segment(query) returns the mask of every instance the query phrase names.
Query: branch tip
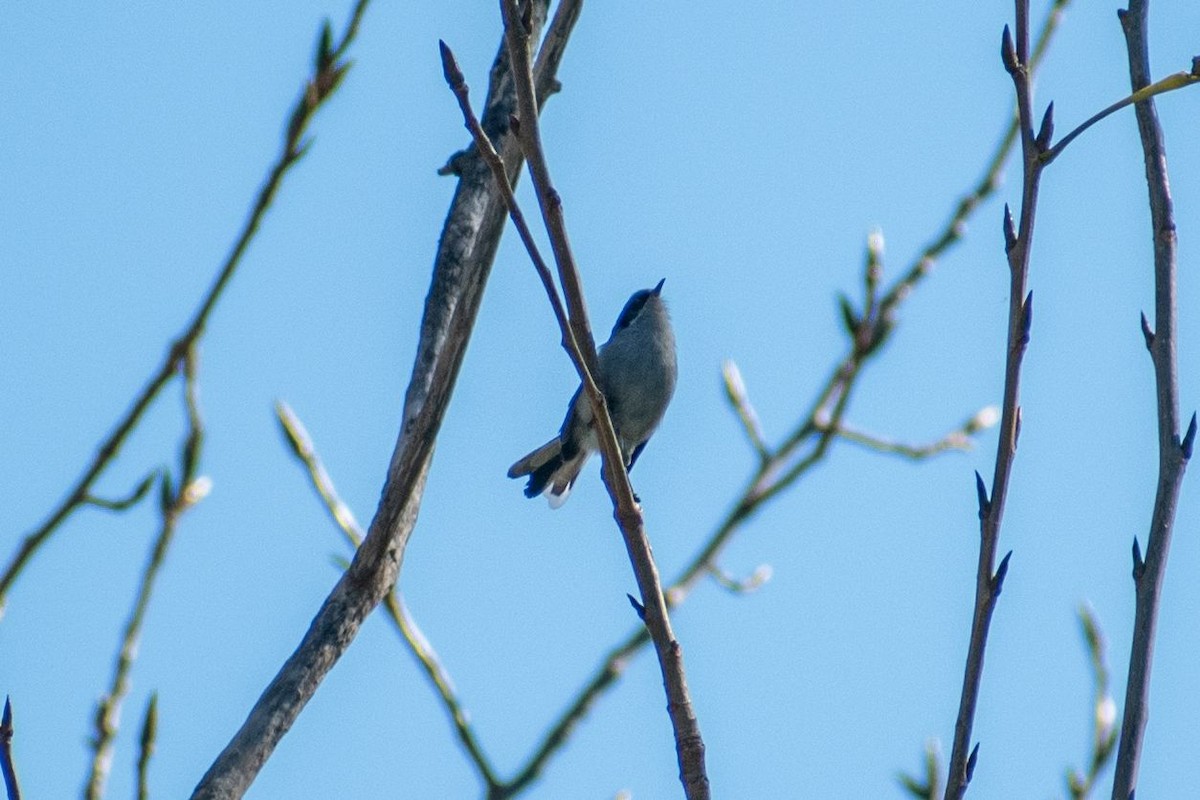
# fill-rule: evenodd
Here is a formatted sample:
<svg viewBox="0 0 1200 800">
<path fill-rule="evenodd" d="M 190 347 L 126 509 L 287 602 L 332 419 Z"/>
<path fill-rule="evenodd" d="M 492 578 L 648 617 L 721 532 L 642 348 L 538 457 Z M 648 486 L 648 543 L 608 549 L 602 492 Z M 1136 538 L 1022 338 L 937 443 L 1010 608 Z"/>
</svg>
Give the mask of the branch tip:
<svg viewBox="0 0 1200 800">
<path fill-rule="evenodd" d="M 438 44 L 442 65 L 444 78 L 453 90 L 457 92 L 464 84 L 465 78 L 456 61 L 454 54 L 444 40 L 439 39 Z"/>
<path fill-rule="evenodd" d="M 333 35 L 331 24 L 327 17 L 323 23 L 314 60 L 315 73 L 319 73 L 324 72 L 333 61 L 333 43 L 332 39 Z"/>
<path fill-rule="evenodd" d="M 838 301 L 843 323 L 849 335 L 853 338 L 856 336 L 860 323 L 858 316 L 854 309 L 852 304 L 848 297 L 843 293 L 838 292 Z"/>
<path fill-rule="evenodd" d="M 1190 460 L 1193 452 L 1194 441 L 1197 431 L 1197 416 L 1195 411 L 1192 416 L 1186 432 L 1181 444 L 1181 450 L 1182 456 L 1185 461 Z"/>
</svg>

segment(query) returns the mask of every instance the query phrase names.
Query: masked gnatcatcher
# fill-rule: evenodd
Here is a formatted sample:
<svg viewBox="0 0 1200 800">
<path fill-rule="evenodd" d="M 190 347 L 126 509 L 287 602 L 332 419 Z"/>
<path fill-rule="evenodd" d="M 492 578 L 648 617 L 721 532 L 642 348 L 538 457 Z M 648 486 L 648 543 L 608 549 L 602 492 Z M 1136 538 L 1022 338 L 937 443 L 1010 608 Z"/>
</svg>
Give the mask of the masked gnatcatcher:
<svg viewBox="0 0 1200 800">
<path fill-rule="evenodd" d="M 661 295 L 664 278 L 655 288 L 635 292 L 626 303 L 607 342 L 599 349 L 597 382 L 604 395 L 627 469 L 631 469 L 661 420 L 674 392 L 677 374 L 675 341 L 668 313 Z M 524 493 L 529 498 L 545 493 L 552 508 L 558 508 L 566 501 L 573 485 L 589 456 L 599 449 L 591 405 L 581 386 L 574 394 L 559 434 L 547 443 L 517 461 L 508 471 L 509 478 L 530 477 Z"/>
</svg>

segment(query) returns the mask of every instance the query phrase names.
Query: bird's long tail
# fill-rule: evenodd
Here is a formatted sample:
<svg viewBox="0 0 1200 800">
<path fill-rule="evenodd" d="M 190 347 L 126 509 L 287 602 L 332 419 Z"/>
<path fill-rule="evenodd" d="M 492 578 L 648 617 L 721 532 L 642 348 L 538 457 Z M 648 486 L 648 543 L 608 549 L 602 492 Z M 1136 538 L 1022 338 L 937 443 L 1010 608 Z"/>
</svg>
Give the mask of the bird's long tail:
<svg viewBox="0 0 1200 800">
<path fill-rule="evenodd" d="M 507 474 L 511 478 L 530 476 L 524 492 L 527 497 L 532 498 L 546 493 L 551 508 L 557 508 L 566 502 L 572 487 L 590 454 L 587 450 L 580 451 L 569 458 L 564 458 L 560 439 L 556 437 L 544 445 L 523 457 L 511 466 Z"/>
</svg>

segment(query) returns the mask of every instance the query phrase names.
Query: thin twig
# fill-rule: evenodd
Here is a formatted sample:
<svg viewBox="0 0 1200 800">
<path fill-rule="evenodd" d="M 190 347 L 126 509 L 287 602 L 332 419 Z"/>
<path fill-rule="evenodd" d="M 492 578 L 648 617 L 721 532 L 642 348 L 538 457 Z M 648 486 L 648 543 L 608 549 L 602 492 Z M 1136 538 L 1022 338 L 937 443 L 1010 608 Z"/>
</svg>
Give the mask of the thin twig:
<svg viewBox="0 0 1200 800">
<path fill-rule="evenodd" d="M 1093 125 L 1115 112 L 1128 106 L 1148 100 L 1154 96 L 1176 90 L 1200 82 L 1200 64 L 1196 64 L 1190 72 L 1183 71 L 1172 74 L 1152 84 L 1147 85 L 1100 111 L 1078 126 L 1055 145 L 1043 153 L 1042 160 L 1047 163 L 1052 161 L 1076 138 Z"/>
<path fill-rule="evenodd" d="M 451 48 L 443 41 L 439 39 L 439 49 L 445 78 L 457 100 L 467 129 L 472 134 L 477 150 L 492 172 L 502 196 L 510 218 L 531 258 L 536 271 L 550 300 L 552 309 L 563 336 L 563 346 L 575 361 L 582 358 L 578 343 L 548 266 L 542 256 L 522 211 L 516 201 L 503 161 L 481 125 L 470 104 L 468 86 Z"/>
<path fill-rule="evenodd" d="M 6 696 L 2 717 L 0 717 L 0 771 L 3 775 L 8 800 L 20 800 L 21 794 L 12 753 L 12 742 L 14 731 L 11 702 L 11 698 Z"/>
<path fill-rule="evenodd" d="M 529 34 L 515 0 L 501 0 L 506 41 L 516 83 L 519 125 L 518 134 L 551 243 L 559 277 L 570 313 L 570 328 L 562 328 L 563 339 L 574 339 L 572 359 L 593 409 L 594 424 L 603 457 L 603 473 L 636 578 L 641 598 L 640 612 L 655 646 L 666 692 L 668 712 L 673 727 L 681 780 L 688 800 L 705 800 L 711 795 L 704 760 L 705 747 L 687 687 L 681 647 L 673 633 L 658 574 L 644 526 L 644 521 L 632 489 L 604 398 L 595 381 L 598 361 L 584 300 L 581 278 L 569 243 L 559 195 L 553 188 L 540 137 L 529 45 Z"/>
<path fill-rule="evenodd" d="M 834 368 L 829 379 L 790 436 L 756 470 L 729 511 L 665 591 L 669 608 L 682 604 L 741 526 L 765 504 L 761 489 L 773 475 L 777 492 L 786 489 L 822 459 L 823 449 L 791 471 L 784 481 L 777 476 L 796 450 L 817 432 L 815 421 L 819 416 L 832 421 L 832 400 L 853 390 L 858 371 L 855 364 L 879 351 L 863 354 L 852 350 Z M 1007 124 L 977 183 L 958 201 L 939 232 L 877 302 L 880 318 L 892 316 L 931 270 L 934 263 L 962 238 L 968 219 L 998 187 L 1000 173 L 1016 141 L 1016 121 Z M 611 648 L 528 757 L 511 786 L 518 791 L 533 783 L 602 693 L 612 687 L 625 670 L 631 658 L 650 641 L 644 626 L 638 625 Z M 1039 36 L 1035 62 L 1046 52 L 1069 0 L 1059 0 L 1053 6 Z"/>
<path fill-rule="evenodd" d="M 979 746 L 969 747 L 978 699 L 987 640 L 994 608 L 1002 589 L 1011 551 L 996 569 L 995 560 L 1011 471 L 1017 448 L 1020 423 L 1019 392 L 1022 360 L 1028 344 L 1032 315 L 1032 293 L 1027 294 L 1030 255 L 1041 173 L 1045 165 L 1040 156 L 1047 146 L 1052 132 L 1052 115 L 1048 108 L 1040 132 L 1034 134 L 1033 123 L 1028 0 L 1016 0 L 1015 43 L 1006 25 L 1001 47 L 1003 64 L 1013 80 L 1016 93 L 1023 166 L 1023 177 L 1019 227 L 1014 227 L 1007 205 L 1005 211 L 1005 237 L 1010 276 L 1010 291 L 1004 389 L 998 445 L 990 498 L 982 478 L 976 472 L 980 523 L 980 543 L 973 617 L 944 800 L 957 800 L 965 794 L 975 766 Z"/>
<path fill-rule="evenodd" d="M 151 470 L 139 483 L 130 494 L 122 498 L 116 499 L 98 497 L 89 494 L 85 497 L 84 502 L 109 511 L 124 511 L 133 507 L 148 495 L 149 491 L 158 475 L 157 470 Z"/>
<path fill-rule="evenodd" d="M 281 150 L 258 194 L 247 220 L 212 285 L 183 331 L 169 346 L 160 364 L 125 414 L 98 448 L 97 454 L 65 497 L 40 525 L 26 536 L 0 576 L 0 615 L 4 608 L 8 592 L 26 564 L 73 512 L 92 501 L 91 488 L 116 457 L 128 436 L 140 421 L 147 409 L 173 376 L 182 355 L 202 338 L 210 316 L 232 278 L 274 198 L 285 175 L 308 151 L 312 141 L 304 140 L 304 133 L 314 114 L 337 89 L 350 64 L 340 60 L 356 33 L 368 0 L 359 0 L 341 41 L 332 50 L 328 37 L 322 36 L 314 70 L 291 111 Z"/>
<path fill-rule="evenodd" d="M 149 800 L 148 776 L 149 763 L 156 746 L 158 718 L 158 695 L 155 691 L 149 698 L 139 741 L 139 748 L 137 764 L 137 774 L 138 800 Z"/>
<path fill-rule="evenodd" d="M 181 367 L 184 373 L 185 405 L 188 422 L 188 431 L 181 449 L 181 463 L 178 489 L 173 488 L 169 471 L 163 470 L 161 477 L 160 529 L 141 578 L 135 604 L 125 627 L 109 689 L 98 705 L 95 715 L 95 733 L 92 742 L 92 762 L 84 793 L 87 800 L 101 800 L 112 762 L 114 742 L 118 729 L 121 707 L 130 687 L 129 676 L 137 656 L 141 631 L 156 579 L 160 571 L 182 515 L 209 493 L 211 484 L 208 479 L 197 475 L 199 451 L 204 436 L 197 395 L 195 349 L 188 349 Z"/>
<path fill-rule="evenodd" d="M 757 413 L 749 399 L 745 384 L 737 365 L 732 359 L 727 359 L 722 366 L 722 376 L 726 397 L 742 425 L 748 440 L 761 462 L 769 460 L 770 454 Z"/>
<path fill-rule="evenodd" d="M 735 594 L 746 594 L 756 591 L 768 582 L 774 573 L 769 564 L 761 564 L 745 577 L 737 578 L 727 572 L 716 564 L 711 564 L 708 569 L 709 573 L 717 584 L 724 589 Z"/>
<path fill-rule="evenodd" d="M 923 460 L 951 450 L 969 451 L 973 445 L 972 436 L 995 425 L 998 420 L 999 412 L 995 407 L 989 406 L 980 411 L 958 427 L 934 441 L 921 444 L 913 444 L 899 441 L 860 430 L 844 423 L 834 430 L 838 437 L 877 452 L 895 455 L 914 460 Z M 819 422 L 818 427 L 822 431 L 827 427 Z"/>
<path fill-rule="evenodd" d="M 1106 647 L 1104 638 L 1094 613 L 1088 606 L 1082 606 L 1078 613 L 1093 680 L 1092 715 L 1092 745 L 1086 773 L 1071 769 L 1067 776 L 1067 787 L 1072 800 L 1085 800 L 1091 793 L 1100 775 L 1115 752 L 1118 730 L 1114 727 L 1116 708 L 1110 690 L 1110 677 L 1105 654 Z"/>
<path fill-rule="evenodd" d="M 469 715 L 458 698 L 447 670 L 415 621 L 394 585 L 384 599 L 385 607 L 394 626 L 436 690 L 463 746 L 479 774 L 490 796 L 503 785 L 486 755 L 469 721 Z M 304 425 L 287 404 L 280 402 L 276 404 L 276 414 L 293 453 L 305 466 L 311 484 L 352 549 L 360 547 L 364 533 L 348 506 L 343 502 L 326 470 Z"/>
<path fill-rule="evenodd" d="M 193 791 L 192 798 L 241 798 L 333 665 L 352 642 L 365 618 L 383 599 L 397 578 L 408 539 L 415 524 L 433 449 L 463 359 L 503 227 L 504 207 L 486 166 L 467 152 L 455 159 L 459 185 L 439 243 L 430 290 L 427 295 L 413 372 L 406 394 L 401 426 L 378 508 L 353 561 L 324 602 L 295 652 L 287 659 L 250 712 L 246 720 Z M 492 69 L 492 80 L 483 123 L 498 144 L 512 175 L 520 168 L 519 150 L 502 128 L 511 114 L 513 81 L 503 47 Z M 541 100 L 556 88 L 555 73 L 571 28 L 556 17 L 542 49 L 550 54 L 538 64 L 537 86 Z M 547 2 L 536 0 L 529 5 L 534 32 L 544 24 Z"/>
<path fill-rule="evenodd" d="M 1176 231 L 1167 171 L 1164 139 L 1153 99 L 1138 103 L 1135 110 L 1143 152 L 1150 205 L 1155 277 L 1155 325 L 1152 331 L 1143 314 L 1142 326 L 1154 368 L 1157 404 L 1159 463 L 1156 493 L 1143 561 L 1135 537 L 1133 573 L 1136 601 L 1133 635 L 1127 679 L 1124 711 L 1112 795 L 1115 800 L 1128 800 L 1134 796 L 1149 705 L 1150 678 L 1157 617 L 1182 478 L 1194 444 L 1197 423 L 1195 413 L 1181 441 L 1176 346 Z M 1136 92 L 1149 83 L 1148 16 L 1146 0 L 1131 0 L 1128 10 L 1119 15 L 1126 40 L 1132 90 Z"/>
<path fill-rule="evenodd" d="M 926 744 L 924 756 L 924 776 L 919 779 L 903 773 L 898 776 L 898 780 L 902 787 L 914 798 L 918 800 L 937 800 L 941 795 L 941 767 L 939 750 L 936 741 L 931 741 Z"/>
</svg>

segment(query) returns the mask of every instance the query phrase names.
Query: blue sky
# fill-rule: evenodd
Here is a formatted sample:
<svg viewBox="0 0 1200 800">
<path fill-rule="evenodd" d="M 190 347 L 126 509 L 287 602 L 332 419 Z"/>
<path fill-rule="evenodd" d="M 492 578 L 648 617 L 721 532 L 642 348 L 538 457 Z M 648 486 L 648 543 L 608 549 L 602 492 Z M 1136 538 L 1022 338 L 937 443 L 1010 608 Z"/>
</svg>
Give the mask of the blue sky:
<svg viewBox="0 0 1200 800">
<path fill-rule="evenodd" d="M 750 475 L 754 459 L 721 395 L 720 363 L 737 361 L 771 442 L 790 431 L 844 350 L 835 294 L 858 295 L 865 236 L 878 226 L 886 239 L 885 279 L 905 268 L 979 174 L 1011 106 L 1011 85 L 997 54 L 1010 3 L 975 8 L 856 1 L 814 10 L 768 2 L 747 10 L 684 2 L 588 4 L 571 41 L 542 130 L 598 330 L 607 331 L 628 294 L 664 278 L 681 351 L 677 397 L 634 474 L 661 571 L 671 577 L 689 561 Z M 437 39 L 453 46 L 478 102 L 501 30 L 494 2 L 371 5 L 344 86 L 312 124 L 313 150 L 291 174 L 210 324 L 201 352 L 200 391 L 208 435 L 202 467 L 214 490 L 184 518 L 147 617 L 108 792 L 130 796 L 138 721 L 151 691 L 160 693 L 160 739 L 150 775 L 153 797 L 185 797 L 235 730 L 332 588 L 341 541 L 280 438 L 271 405 L 286 400 L 307 425 L 342 495 L 365 525 L 374 508 L 395 437 L 434 251 L 454 182 L 434 173 L 468 139 L 438 63 Z M 8 66 L 0 118 L 0 443 L 3 559 L 61 498 L 185 323 L 228 250 L 274 155 L 325 16 L 340 30 L 350 3 L 13 6 L 0 35 Z M 903 797 L 894 775 L 918 769 L 926 740 L 951 741 L 968 631 L 978 537 L 972 470 L 991 476 L 995 433 L 972 450 L 914 464 L 840 443 L 818 469 L 755 516 L 720 559 L 737 576 L 769 563 L 774 577 L 748 597 L 705 583 L 675 615 L 716 797 Z M 1024 425 L 1000 545 L 1015 552 L 993 627 L 974 738 L 983 742 L 970 798 L 1064 797 L 1063 770 L 1088 754 L 1091 685 L 1074 609 L 1090 602 L 1107 633 L 1120 706 L 1133 612 L 1129 546 L 1147 531 L 1157 466 L 1153 379 L 1137 316 L 1154 305 L 1148 216 L 1134 116 L 1126 110 L 1086 133 L 1044 175 L 1031 278 L 1038 308 L 1023 378 Z M 498 771 L 510 775 L 602 657 L 634 624 L 624 595 L 636 588 L 593 462 L 563 510 L 523 499 L 506 466 L 555 431 L 575 382 L 536 277 L 511 230 L 505 235 L 439 445 L 400 581 L 411 608 L 444 660 Z M 27 797 L 69 797 L 84 784 L 90 727 L 157 523 L 152 502 L 123 515 L 80 510 L 28 567 L 0 622 L 0 689 L 14 698 L 17 757 Z M 479 785 L 423 677 L 382 616 L 370 619 L 253 785 L 249 797 L 475 797 Z M 908 441 L 930 441 L 1001 396 L 1008 281 L 1000 225 L 1002 203 L 1019 201 L 1018 171 L 1008 168 L 1002 190 L 973 217 L 965 238 L 903 307 L 896 336 L 862 379 L 847 417 L 855 426 Z M 551 763 L 527 798 L 678 797 L 673 747 L 656 663 L 643 652 Z M 1184 482 L 1160 625 L 1139 797 L 1179 797 L 1194 789 L 1200 601 L 1200 492 L 1195 474 Z M 1116 5 L 1075 3 L 1037 80 L 1037 109 L 1053 99 L 1061 132 L 1129 91 Z M 1179 227 L 1180 386 L 1185 417 L 1200 404 L 1196 209 L 1200 207 L 1200 151 L 1188 145 L 1200 107 L 1196 89 L 1160 99 Z M 178 390 L 167 390 L 97 488 L 115 497 L 175 455 L 183 424 Z M 1200 25 L 1196 3 L 1163 0 L 1151 8 L 1152 67 L 1156 77 L 1189 67 Z"/>
</svg>

